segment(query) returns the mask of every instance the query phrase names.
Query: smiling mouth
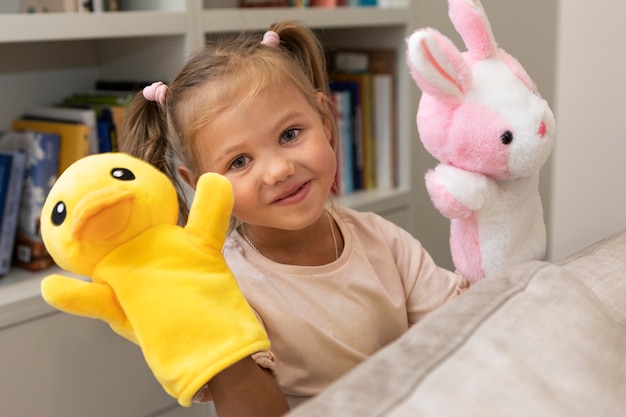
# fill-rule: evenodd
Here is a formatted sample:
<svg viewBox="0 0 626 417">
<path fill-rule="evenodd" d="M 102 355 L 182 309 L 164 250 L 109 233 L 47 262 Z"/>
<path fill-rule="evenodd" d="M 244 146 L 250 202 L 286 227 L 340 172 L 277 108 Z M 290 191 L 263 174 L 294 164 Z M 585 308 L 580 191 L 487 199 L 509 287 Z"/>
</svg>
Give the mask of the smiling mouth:
<svg viewBox="0 0 626 417">
<path fill-rule="evenodd" d="M 307 186 L 309 182 L 305 182 L 307 183 L 302 184 L 298 187 L 287 194 L 284 195 L 280 197 L 273 201 L 273 203 L 279 203 L 283 201 L 287 200 L 297 195 Z"/>
</svg>

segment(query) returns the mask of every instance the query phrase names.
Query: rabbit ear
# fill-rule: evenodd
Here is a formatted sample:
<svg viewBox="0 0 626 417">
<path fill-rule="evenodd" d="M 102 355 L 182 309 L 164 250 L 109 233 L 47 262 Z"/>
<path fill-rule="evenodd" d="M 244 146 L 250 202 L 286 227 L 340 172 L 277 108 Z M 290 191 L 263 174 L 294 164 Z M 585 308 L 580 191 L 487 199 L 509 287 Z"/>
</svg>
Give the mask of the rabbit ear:
<svg viewBox="0 0 626 417">
<path fill-rule="evenodd" d="M 412 76 L 419 88 L 425 93 L 440 99 L 451 99 L 461 100 L 470 84 L 472 77 L 470 69 L 462 55 L 450 40 L 435 30 L 429 28 L 415 31 L 407 41 L 407 62 Z"/>
<path fill-rule="evenodd" d="M 479 60 L 488 58 L 494 55 L 497 49 L 497 44 L 493 35 L 491 27 L 484 9 L 480 0 L 449 0 L 449 17 L 458 33 L 460 34 L 467 48 L 469 56 L 474 60 Z"/>
</svg>

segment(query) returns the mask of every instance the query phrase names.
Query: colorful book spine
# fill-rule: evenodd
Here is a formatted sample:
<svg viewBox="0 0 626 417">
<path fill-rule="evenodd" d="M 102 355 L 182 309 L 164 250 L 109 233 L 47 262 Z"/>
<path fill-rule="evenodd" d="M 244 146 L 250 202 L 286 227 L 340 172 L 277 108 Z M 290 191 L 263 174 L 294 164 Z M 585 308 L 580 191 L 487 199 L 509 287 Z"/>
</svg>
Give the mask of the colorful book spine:
<svg viewBox="0 0 626 417">
<path fill-rule="evenodd" d="M 26 158 L 24 153 L 17 151 L 2 151 L 0 154 L 0 275 L 4 275 L 9 271 L 12 264 L 12 260 L 19 214 Z"/>
<path fill-rule="evenodd" d="M 350 127 L 350 137 L 345 146 L 344 151 L 352 153 L 352 172 L 345 171 L 344 175 L 350 175 L 353 186 L 353 191 L 362 190 L 364 186 L 363 175 L 364 164 L 363 149 L 362 124 L 361 92 L 359 83 L 354 81 L 332 79 L 330 85 L 331 91 L 348 91 L 350 98 L 350 117 L 349 121 Z"/>
<path fill-rule="evenodd" d="M 335 109 L 335 115 L 337 123 L 338 137 L 337 139 L 336 150 L 338 157 L 338 176 L 339 192 L 342 196 L 354 192 L 354 181 L 352 173 L 354 172 L 354 165 L 352 145 L 351 113 L 350 92 L 346 90 L 343 91 L 336 91 L 332 92 Z"/>
<path fill-rule="evenodd" d="M 13 120 L 12 126 L 12 130 L 42 132 L 60 135 L 61 140 L 60 145 L 58 167 L 58 174 L 62 173 L 67 167 L 79 159 L 80 159 L 90 154 L 90 130 L 89 126 L 83 124 L 21 119 Z"/>
<path fill-rule="evenodd" d="M 39 132 L 25 131 L 12 131 L 0 135 L 0 149 L 22 151 L 26 156 L 26 171 L 23 185 L 13 262 L 16 266 L 33 271 L 45 268 L 53 264 L 52 259 L 44 247 L 40 232 L 40 215 L 45 199 L 57 177 L 60 142 L 60 135 Z"/>
<path fill-rule="evenodd" d="M 388 189 L 398 186 L 397 173 L 397 162 L 396 69 L 397 54 L 395 50 L 390 48 L 369 48 L 365 49 L 332 51 L 329 55 L 332 82 L 352 80 L 359 85 L 361 108 L 361 125 L 362 135 L 360 144 L 355 144 L 355 158 L 363 158 L 359 162 L 362 167 L 362 189 L 370 189 L 375 188 Z"/>
</svg>

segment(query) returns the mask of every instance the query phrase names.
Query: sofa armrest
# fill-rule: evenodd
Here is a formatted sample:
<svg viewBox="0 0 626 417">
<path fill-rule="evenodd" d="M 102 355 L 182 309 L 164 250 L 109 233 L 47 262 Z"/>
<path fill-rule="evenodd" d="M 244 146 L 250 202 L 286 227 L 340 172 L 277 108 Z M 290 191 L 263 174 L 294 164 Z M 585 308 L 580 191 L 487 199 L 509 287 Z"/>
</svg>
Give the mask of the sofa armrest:
<svg viewBox="0 0 626 417">
<path fill-rule="evenodd" d="M 588 286 L 601 301 L 612 317 L 619 323 L 626 328 L 626 230 L 600 241 L 556 263 L 561 265 Z"/>
<path fill-rule="evenodd" d="M 466 293 L 425 318 L 399 339 L 376 354 L 315 398 L 292 411 L 288 417 L 324 417 L 493 416 L 523 417 L 530 416 L 614 416 L 626 414 L 626 332 L 611 316 L 595 294 L 566 268 L 542 262 L 531 262 L 479 282 Z M 575 267 L 572 259 L 567 265 Z"/>
</svg>

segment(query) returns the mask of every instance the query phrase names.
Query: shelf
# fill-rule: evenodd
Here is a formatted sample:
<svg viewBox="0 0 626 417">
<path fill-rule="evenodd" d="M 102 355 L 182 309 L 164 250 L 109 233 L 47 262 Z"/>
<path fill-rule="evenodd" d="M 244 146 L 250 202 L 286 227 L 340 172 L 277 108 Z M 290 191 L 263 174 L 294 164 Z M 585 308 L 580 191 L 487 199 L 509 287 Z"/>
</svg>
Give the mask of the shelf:
<svg viewBox="0 0 626 417">
<path fill-rule="evenodd" d="M 185 4 L 186 10 L 128 11 L 105 13 L 54 13 L 38 14 L 0 13 L 0 48 L 7 59 L 0 67 L 0 88 L 9 98 L 0 103 L 0 123 L 6 129 L 11 119 L 32 103 L 49 103 L 73 90 L 88 88 L 94 80 L 101 78 L 165 79 L 177 69 L 184 54 L 201 45 L 213 34 L 238 32 L 244 30 L 263 32 L 273 23 L 282 20 L 300 21 L 319 32 L 328 46 L 349 48 L 354 46 L 404 48 L 404 39 L 413 24 L 414 5 L 408 2 L 403 7 L 387 8 L 354 7 L 324 8 L 206 8 L 206 0 L 167 0 L 173 5 Z M 414 115 L 409 110 L 411 102 L 406 74 L 398 73 L 398 120 L 399 172 L 401 188 L 361 191 L 337 198 L 337 203 L 364 211 L 373 211 L 389 218 L 401 218 L 399 223 L 411 227 L 411 215 L 416 199 L 408 173 Z M 55 267 L 34 273 L 14 267 L 8 275 L 0 278 L 0 329 L 57 312 L 44 302 L 40 294 L 40 284 L 45 275 L 62 271 Z"/>
<path fill-rule="evenodd" d="M 407 25 L 407 10 L 403 8 L 393 8 L 389 9 L 371 8 L 342 7 L 333 9 L 319 8 L 268 8 L 250 9 L 246 8 L 220 9 L 208 9 L 203 11 L 199 20 L 200 29 L 207 33 L 234 32 L 242 30 L 266 30 L 272 23 L 282 20 L 293 20 L 305 22 L 310 28 L 342 28 L 388 26 L 402 26 Z"/>
<path fill-rule="evenodd" d="M 7 276 L 0 278 L 0 329 L 10 326 L 44 315 L 50 314 L 57 311 L 44 302 L 40 294 L 40 285 L 42 278 L 50 273 L 61 270 L 58 268 L 50 268 L 43 271 L 35 272 L 30 272 L 26 270 L 17 268 L 12 268 Z"/>
<path fill-rule="evenodd" d="M 184 12 L 140 12 L 92 13 L 93 14 L 69 13 L 25 14 L 0 14 L 0 43 L 63 40 L 106 39 L 114 38 L 135 37 L 186 35 L 188 26 L 188 15 Z"/>
<path fill-rule="evenodd" d="M 0 278 L 0 329 L 21 323 L 41 316 L 58 313 L 60 312 L 48 305 L 43 299 L 41 295 L 40 288 L 41 282 L 46 275 L 58 273 L 79 279 L 88 279 L 63 270 L 57 266 L 53 266 L 40 271 L 32 272 L 21 268 L 13 267 L 6 276 Z"/>
<path fill-rule="evenodd" d="M 399 207 L 404 207 L 410 205 L 411 201 L 411 193 L 409 189 L 373 189 L 375 190 L 359 191 L 344 196 L 340 196 L 335 199 L 340 205 L 344 205 L 360 211 L 374 211 L 383 214 L 387 212 L 394 211 Z"/>
</svg>

